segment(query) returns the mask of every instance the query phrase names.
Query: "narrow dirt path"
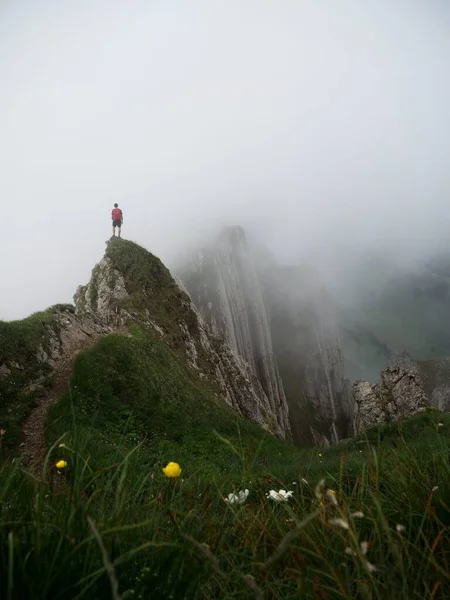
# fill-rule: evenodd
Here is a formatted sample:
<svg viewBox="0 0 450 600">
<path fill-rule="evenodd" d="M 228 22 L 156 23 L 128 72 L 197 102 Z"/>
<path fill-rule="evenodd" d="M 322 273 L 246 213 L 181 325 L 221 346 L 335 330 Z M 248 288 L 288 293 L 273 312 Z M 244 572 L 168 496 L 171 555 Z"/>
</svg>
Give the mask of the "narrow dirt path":
<svg viewBox="0 0 450 600">
<path fill-rule="evenodd" d="M 20 445 L 20 449 L 23 453 L 23 464 L 33 473 L 38 476 L 42 474 L 42 467 L 47 449 L 45 439 L 45 422 L 50 406 L 56 402 L 69 387 L 73 371 L 73 367 L 76 355 L 81 351 L 94 344 L 91 344 L 74 352 L 72 356 L 68 357 L 60 362 L 54 372 L 55 382 L 53 386 L 47 393 L 36 408 L 33 409 L 26 420 L 22 430 L 22 441 Z"/>
<path fill-rule="evenodd" d="M 39 478 L 42 473 L 42 468 L 47 450 L 45 439 L 45 422 L 49 408 L 56 402 L 69 387 L 73 372 L 74 364 L 77 354 L 95 345 L 102 337 L 112 334 L 130 335 L 127 329 L 121 326 L 115 329 L 98 327 L 97 330 L 91 323 L 89 328 L 85 323 L 80 324 L 74 316 L 70 323 L 70 327 L 66 331 L 64 342 L 61 346 L 61 351 L 54 363 L 53 371 L 54 383 L 40 402 L 38 406 L 33 409 L 27 418 L 22 428 L 22 440 L 19 448 L 22 454 L 24 466 Z"/>
<path fill-rule="evenodd" d="M 50 406 L 56 402 L 69 387 L 76 356 L 82 351 L 94 346 L 99 339 L 113 332 L 113 330 L 100 327 L 93 323 L 82 323 L 75 315 L 65 319 L 65 330 L 60 334 L 58 350 L 53 356 L 52 361 L 53 370 L 52 375 L 54 379 L 53 386 L 47 392 L 40 402 L 38 406 L 33 409 L 27 418 L 22 428 L 22 437 L 19 449 L 22 454 L 24 466 L 38 477 L 42 475 L 42 467 L 47 450 L 45 439 L 45 422 Z"/>
</svg>

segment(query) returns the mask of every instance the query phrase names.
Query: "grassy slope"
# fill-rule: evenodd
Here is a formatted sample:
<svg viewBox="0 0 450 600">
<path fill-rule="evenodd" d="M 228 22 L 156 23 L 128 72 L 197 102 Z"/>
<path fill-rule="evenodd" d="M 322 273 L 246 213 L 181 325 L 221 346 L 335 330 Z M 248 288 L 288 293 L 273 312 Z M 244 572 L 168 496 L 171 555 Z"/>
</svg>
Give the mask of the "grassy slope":
<svg viewBox="0 0 450 600">
<path fill-rule="evenodd" d="M 139 442 L 143 444 L 140 454 L 144 471 L 171 460 L 179 460 L 188 465 L 191 473 L 195 470 L 217 472 L 233 469 L 228 447 L 216 435 L 227 436 L 235 443 L 239 443 L 238 430 L 245 440 L 249 453 L 254 452 L 262 442 L 270 455 L 270 448 L 278 448 L 279 444 L 274 438 L 250 422 L 240 418 L 219 399 L 211 388 L 193 375 L 182 359 L 155 335 L 135 327 L 131 336 L 113 335 L 104 338 L 93 347 L 77 357 L 71 387 L 50 413 L 48 431 L 50 442 L 67 432 L 76 432 L 83 440 L 90 440 L 87 452 L 95 454 L 97 462 L 108 463 L 111 446 L 121 445 L 131 447 Z M 69 445 L 73 442 L 69 433 Z"/>
<path fill-rule="evenodd" d="M 4 467 L 0 472 L 0 595 L 6 598 L 9 585 L 12 597 L 45 598 L 111 598 L 111 588 L 117 586 L 122 598 L 326 598 L 432 599 L 447 597 L 450 568 L 450 494 L 449 481 L 450 415 L 427 413 L 401 423 L 372 430 L 367 437 L 325 450 L 300 450 L 278 441 L 251 424 L 236 418 L 207 388 L 200 389 L 191 379 L 183 361 L 163 343 L 136 329 L 131 336 L 109 336 L 78 357 L 71 388 L 50 414 L 48 436 L 57 446 L 50 452 L 50 464 L 64 457 L 69 466 L 62 474 L 38 483 L 15 467 Z M 337 492 L 338 507 L 316 501 L 314 486 L 322 478 Z M 235 509 L 226 505 L 221 495 L 246 487 L 251 491 L 247 503 Z M 294 496 L 288 505 L 277 505 L 265 498 L 266 491 L 281 488 L 294 490 Z M 183 480 L 165 480 L 160 468 L 169 460 L 181 463 Z M 349 522 L 349 530 L 328 523 L 336 516 Z M 368 555 L 363 557 L 360 541 L 369 541 Z M 66 433 L 65 448 L 58 447 L 57 436 Z M 350 518 L 353 511 L 363 511 L 364 519 Z M 99 544 L 103 544 L 108 557 L 106 564 Z M 403 524 L 405 532 L 396 532 L 396 524 Z M 378 571 L 368 571 L 367 559 Z M 357 556 L 344 553 L 349 546 Z M 55 487 L 55 479 L 64 482 Z"/>
</svg>

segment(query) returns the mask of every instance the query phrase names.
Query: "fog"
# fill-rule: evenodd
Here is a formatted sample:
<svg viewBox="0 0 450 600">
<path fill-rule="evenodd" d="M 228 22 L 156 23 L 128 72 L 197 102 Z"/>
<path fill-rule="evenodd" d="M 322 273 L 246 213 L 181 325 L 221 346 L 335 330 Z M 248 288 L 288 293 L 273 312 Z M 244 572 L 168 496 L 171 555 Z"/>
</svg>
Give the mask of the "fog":
<svg viewBox="0 0 450 600">
<path fill-rule="evenodd" d="M 144 245 L 171 265 L 184 247 L 221 224 L 241 224 L 270 247 L 281 261 L 318 261 L 337 274 L 341 265 L 374 250 L 400 261 L 413 260 L 446 245 L 450 226 L 450 87 L 448 69 L 450 54 L 450 6 L 447 0 L 341 0 L 171 0 L 136 0 L 0 1 L 0 178 L 1 238 L 0 319 L 20 318 L 57 302 L 71 301 L 77 285 L 86 282 L 95 263 L 101 258 L 110 232 L 110 214 L 114 201 L 124 210 L 123 236 Z"/>
</svg>

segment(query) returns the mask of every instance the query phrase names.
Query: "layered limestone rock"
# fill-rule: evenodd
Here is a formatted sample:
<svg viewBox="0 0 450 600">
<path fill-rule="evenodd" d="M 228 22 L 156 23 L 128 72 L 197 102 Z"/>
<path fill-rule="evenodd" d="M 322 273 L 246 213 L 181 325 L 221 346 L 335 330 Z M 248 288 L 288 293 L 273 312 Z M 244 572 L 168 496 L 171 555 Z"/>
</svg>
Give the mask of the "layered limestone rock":
<svg viewBox="0 0 450 600">
<path fill-rule="evenodd" d="M 258 382 L 260 399 L 274 417 L 277 427 L 290 436 L 289 410 L 274 355 L 271 336 L 270 320 L 263 297 L 256 269 L 242 229 L 238 227 L 232 227 L 225 230 L 211 246 L 198 253 L 189 263 L 179 270 L 179 276 L 203 319 L 215 335 L 223 336 L 236 355 L 240 357 L 242 363 L 247 365 L 247 372 L 254 382 Z"/>
<path fill-rule="evenodd" d="M 348 436 L 348 425 L 351 420 L 348 384 L 344 375 L 344 363 L 331 301 L 317 283 L 313 284 L 301 269 L 279 267 L 266 252 L 263 259 L 253 257 L 242 228 L 234 227 L 224 230 L 217 240 L 192 257 L 178 272 L 199 311 L 214 331 L 222 333 L 234 349 L 250 366 L 254 375 L 260 382 L 273 410 L 278 412 L 289 424 L 294 440 L 301 444 L 326 444 Z"/>
<path fill-rule="evenodd" d="M 74 296 L 74 300 L 77 314 L 82 316 L 91 315 L 95 315 L 106 323 L 116 326 L 123 326 L 132 319 L 131 315 L 122 309 L 118 309 L 118 301 L 125 299 L 129 296 L 126 290 L 125 281 L 122 275 L 114 265 L 112 260 L 105 255 L 102 260 L 94 267 L 91 278 L 87 285 L 78 287 Z"/>
<path fill-rule="evenodd" d="M 269 397 L 264 388 L 269 382 L 255 376 L 256 363 L 250 354 L 237 356 L 235 343 L 221 335 L 222 328 L 215 323 L 205 321 L 187 294 L 175 281 L 159 259 L 134 244 L 121 240 L 110 245 L 103 260 L 94 268 L 91 279 L 87 285 L 79 287 L 75 296 L 76 314 L 82 316 L 96 315 L 111 327 L 122 328 L 134 323 L 143 325 L 167 342 L 174 351 L 183 355 L 192 369 L 200 379 L 206 378 L 216 386 L 218 394 L 241 415 L 250 419 L 280 437 L 290 438 L 289 423 L 281 387 L 277 390 L 278 395 Z M 280 385 L 275 376 L 270 385 Z M 253 327 L 253 322 L 247 322 L 247 327 Z M 239 334 L 238 325 L 235 331 L 237 338 Z M 264 369 L 265 365 L 263 360 L 259 366 Z M 255 325 L 261 331 L 262 325 Z"/>
<path fill-rule="evenodd" d="M 353 384 L 352 393 L 354 404 L 354 414 L 353 427 L 355 435 L 360 434 L 368 428 L 379 424 L 398 420 L 404 417 L 413 415 L 423 411 L 430 405 L 430 399 L 426 394 L 418 365 L 411 362 L 410 364 L 395 364 L 387 367 L 382 371 L 379 383 L 371 384 L 366 381 L 358 381 Z"/>
</svg>

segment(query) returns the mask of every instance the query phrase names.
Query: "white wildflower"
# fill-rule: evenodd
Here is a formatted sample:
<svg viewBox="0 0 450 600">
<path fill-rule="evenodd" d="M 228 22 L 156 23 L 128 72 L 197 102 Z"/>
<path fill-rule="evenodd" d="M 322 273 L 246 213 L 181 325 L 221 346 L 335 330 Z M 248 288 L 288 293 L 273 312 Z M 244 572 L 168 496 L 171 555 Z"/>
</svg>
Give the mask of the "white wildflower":
<svg viewBox="0 0 450 600">
<path fill-rule="evenodd" d="M 366 560 L 365 566 L 367 570 L 371 573 L 376 572 L 377 570 L 376 566 L 367 561 Z"/>
<path fill-rule="evenodd" d="M 289 498 L 293 495 L 292 491 L 279 490 L 278 492 L 274 490 L 272 490 L 266 494 L 268 498 L 278 502 L 287 502 Z"/>
<path fill-rule="evenodd" d="M 332 525 L 334 525 L 342 528 L 347 530 L 349 529 L 349 525 L 348 524 L 344 519 L 340 518 L 332 518 L 334 519 L 330 519 L 329 523 Z"/>
<path fill-rule="evenodd" d="M 304 478 L 301 479 L 302 483 L 305 483 L 303 484 L 308 485 L 308 481 Z"/>
<path fill-rule="evenodd" d="M 436 492 L 439 488 L 437 487 L 439 486 L 434 486 L 432 489 L 432 493 Z"/>
<path fill-rule="evenodd" d="M 441 422 L 439 422 L 438 425 L 438 427 L 442 427 L 445 425 Z"/>
<path fill-rule="evenodd" d="M 323 495 L 323 492 L 325 484 L 325 480 L 323 479 L 319 481 L 315 488 L 315 495 L 317 499 L 322 499 Z"/>
<path fill-rule="evenodd" d="M 246 500 L 249 494 L 249 490 L 245 489 L 244 491 L 239 491 L 237 494 L 233 493 L 228 494 L 228 498 L 225 498 L 225 502 L 226 502 L 230 504 L 243 504 Z"/>
<path fill-rule="evenodd" d="M 399 533 L 405 532 L 406 528 L 404 525 L 398 524 L 396 526 L 396 531 Z"/>
<path fill-rule="evenodd" d="M 351 548 L 350 547 L 346 547 L 344 551 L 346 555 L 355 556 L 357 555 L 355 551 Z"/>
<path fill-rule="evenodd" d="M 362 553 L 364 556 L 366 555 L 368 550 L 369 544 L 367 541 L 362 541 L 360 545 Z"/>
<path fill-rule="evenodd" d="M 357 511 L 351 514 L 352 519 L 353 518 L 364 518 L 364 513 L 360 511 Z"/>
<path fill-rule="evenodd" d="M 326 497 L 330 503 L 334 506 L 338 506 L 338 502 L 336 497 L 336 493 L 335 490 L 329 489 L 326 492 Z"/>
</svg>

